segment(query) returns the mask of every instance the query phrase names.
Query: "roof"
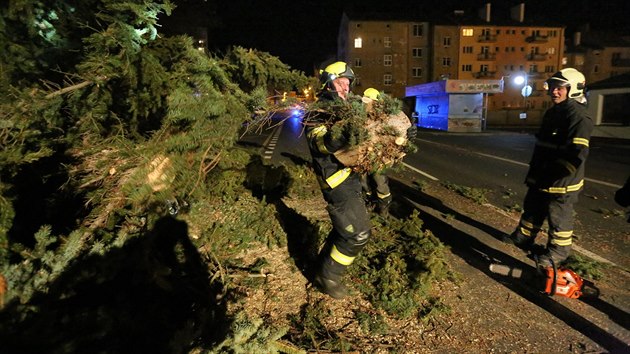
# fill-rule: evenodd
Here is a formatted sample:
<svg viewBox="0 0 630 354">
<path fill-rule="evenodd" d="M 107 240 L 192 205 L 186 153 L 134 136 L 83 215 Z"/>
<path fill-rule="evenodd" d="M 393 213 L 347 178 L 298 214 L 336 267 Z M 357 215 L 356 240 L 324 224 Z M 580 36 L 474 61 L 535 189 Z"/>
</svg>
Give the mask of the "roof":
<svg viewBox="0 0 630 354">
<path fill-rule="evenodd" d="M 587 85 L 588 90 L 602 89 L 623 88 L 630 88 L 630 73 L 626 73 L 611 77 L 607 79 L 601 80 Z"/>
</svg>

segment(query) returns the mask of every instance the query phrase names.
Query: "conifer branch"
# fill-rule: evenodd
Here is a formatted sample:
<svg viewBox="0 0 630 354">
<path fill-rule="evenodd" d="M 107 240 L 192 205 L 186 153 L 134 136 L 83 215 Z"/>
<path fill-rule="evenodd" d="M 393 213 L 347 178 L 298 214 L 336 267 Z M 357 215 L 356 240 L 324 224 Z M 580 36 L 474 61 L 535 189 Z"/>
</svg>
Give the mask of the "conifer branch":
<svg viewBox="0 0 630 354">
<path fill-rule="evenodd" d="M 90 80 L 89 80 L 70 86 L 61 89 L 50 93 L 45 96 L 45 98 L 49 99 L 76 90 L 90 85 L 94 83 L 94 81 Z M 104 76 L 97 78 L 100 80 L 105 80 L 108 78 Z"/>
</svg>

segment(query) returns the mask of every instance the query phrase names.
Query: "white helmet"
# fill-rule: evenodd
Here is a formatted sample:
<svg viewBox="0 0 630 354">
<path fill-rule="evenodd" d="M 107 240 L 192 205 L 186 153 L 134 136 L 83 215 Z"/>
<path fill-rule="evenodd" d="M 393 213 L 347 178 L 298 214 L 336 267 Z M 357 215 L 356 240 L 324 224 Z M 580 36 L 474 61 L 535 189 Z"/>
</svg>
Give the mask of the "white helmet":
<svg viewBox="0 0 630 354">
<path fill-rule="evenodd" d="M 584 95 L 585 83 L 585 77 L 582 73 L 577 70 L 573 68 L 566 68 L 557 72 L 552 76 L 545 82 L 545 89 L 548 90 L 552 82 L 557 85 L 569 87 L 569 91 L 568 98 L 578 98 Z"/>
</svg>

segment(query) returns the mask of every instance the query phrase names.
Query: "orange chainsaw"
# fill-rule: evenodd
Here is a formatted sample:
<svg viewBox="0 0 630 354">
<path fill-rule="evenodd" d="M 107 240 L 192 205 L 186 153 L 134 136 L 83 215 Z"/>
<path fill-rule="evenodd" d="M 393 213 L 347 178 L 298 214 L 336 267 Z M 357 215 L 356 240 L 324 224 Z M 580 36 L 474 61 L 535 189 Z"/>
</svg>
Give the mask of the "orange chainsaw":
<svg viewBox="0 0 630 354">
<path fill-rule="evenodd" d="M 544 293 L 550 296 L 561 296 L 576 299 L 582 296 L 595 297 L 599 296 L 599 291 L 592 282 L 584 279 L 573 271 L 562 266 L 558 267 L 552 261 L 552 266 L 543 268 L 539 268 L 535 271 L 524 272 L 518 268 L 514 268 L 501 264 L 490 264 L 490 270 L 494 273 L 521 279 L 536 284 L 536 287 Z"/>
</svg>

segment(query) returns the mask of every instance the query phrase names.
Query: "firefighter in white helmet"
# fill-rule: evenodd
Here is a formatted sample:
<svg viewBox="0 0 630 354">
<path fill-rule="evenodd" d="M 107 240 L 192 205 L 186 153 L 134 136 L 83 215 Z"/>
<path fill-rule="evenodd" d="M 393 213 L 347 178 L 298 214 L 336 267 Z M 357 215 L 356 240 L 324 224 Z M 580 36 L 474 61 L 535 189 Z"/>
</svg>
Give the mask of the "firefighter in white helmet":
<svg viewBox="0 0 630 354">
<path fill-rule="evenodd" d="M 593 127 L 593 123 L 586 110 L 585 83 L 585 76 L 574 68 L 565 68 L 551 76 L 545 83 L 546 90 L 554 105 L 545 112 L 540 129 L 536 135 L 537 140 L 530 163 L 525 182 L 529 189 L 524 199 L 523 212 L 516 230 L 503 240 L 529 252 L 532 252 L 540 267 L 549 267 L 552 263 L 559 264 L 569 256 L 572 248 L 574 225 L 574 205 L 577 201 L 578 195 L 583 188 L 585 164 L 589 151 L 589 144 Z M 534 241 L 546 219 L 548 224 L 548 241 L 544 250 L 536 250 Z"/>
</svg>

